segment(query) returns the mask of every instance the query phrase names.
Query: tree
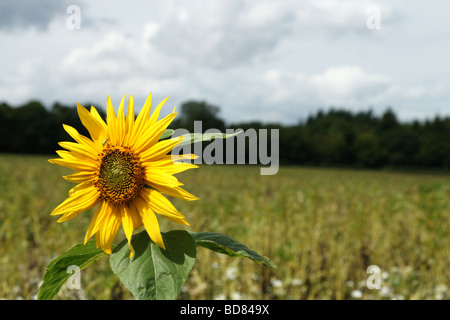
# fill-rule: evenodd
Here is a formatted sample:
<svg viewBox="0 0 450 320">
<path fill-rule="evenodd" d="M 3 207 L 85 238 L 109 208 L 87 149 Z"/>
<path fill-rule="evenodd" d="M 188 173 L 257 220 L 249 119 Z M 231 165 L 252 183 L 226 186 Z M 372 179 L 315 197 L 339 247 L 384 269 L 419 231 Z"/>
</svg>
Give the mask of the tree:
<svg viewBox="0 0 450 320">
<path fill-rule="evenodd" d="M 175 121 L 171 127 L 176 128 L 184 128 L 190 132 L 194 132 L 194 121 L 202 121 L 202 130 L 204 131 L 212 128 L 217 129 L 223 132 L 225 131 L 225 124 L 223 120 L 219 118 L 220 108 L 217 106 L 211 105 L 204 101 L 189 101 L 181 104 L 181 117 Z"/>
</svg>

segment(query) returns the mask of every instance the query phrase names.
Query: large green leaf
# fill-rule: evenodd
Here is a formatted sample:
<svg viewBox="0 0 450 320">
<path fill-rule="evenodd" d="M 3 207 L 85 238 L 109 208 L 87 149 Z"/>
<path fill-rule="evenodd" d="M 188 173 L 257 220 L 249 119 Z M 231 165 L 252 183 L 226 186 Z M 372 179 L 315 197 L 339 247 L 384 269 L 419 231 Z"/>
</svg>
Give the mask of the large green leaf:
<svg viewBox="0 0 450 320">
<path fill-rule="evenodd" d="M 180 136 L 184 138 L 183 139 L 177 147 L 182 146 L 202 141 L 210 141 L 216 139 L 224 139 L 235 136 L 243 132 L 242 130 L 231 134 L 221 133 L 191 133 L 183 135 Z"/>
<path fill-rule="evenodd" d="M 177 298 L 180 292 L 182 286 L 194 264 L 196 256 L 196 246 L 193 238 L 188 232 L 181 230 L 176 230 L 161 234 L 167 250 L 164 250 L 157 246 L 149 237 L 146 230 L 133 236 L 131 241 L 134 251 L 134 256 L 130 259 L 130 251 L 126 240 L 122 241 L 115 249 L 111 255 L 110 264 L 112 271 L 117 274 L 123 283 L 132 293 L 138 300 L 172 300 Z"/>
<path fill-rule="evenodd" d="M 213 232 L 204 232 L 196 233 L 190 232 L 190 233 L 194 239 L 197 246 L 201 246 L 216 252 L 228 255 L 234 257 L 246 257 L 258 263 L 261 263 L 267 266 L 276 268 L 275 264 L 268 258 L 261 255 L 254 251 L 250 249 L 245 245 L 239 242 L 227 235 L 222 234 Z"/>
<path fill-rule="evenodd" d="M 49 264 L 44 275 L 43 282 L 38 293 L 38 299 L 43 300 L 52 299 L 58 292 L 62 286 L 74 273 L 68 273 L 68 268 L 73 265 L 78 267 L 81 270 L 107 254 L 102 249 L 97 248 L 94 239 L 85 244 L 79 244 L 68 250 L 52 261 Z"/>
</svg>

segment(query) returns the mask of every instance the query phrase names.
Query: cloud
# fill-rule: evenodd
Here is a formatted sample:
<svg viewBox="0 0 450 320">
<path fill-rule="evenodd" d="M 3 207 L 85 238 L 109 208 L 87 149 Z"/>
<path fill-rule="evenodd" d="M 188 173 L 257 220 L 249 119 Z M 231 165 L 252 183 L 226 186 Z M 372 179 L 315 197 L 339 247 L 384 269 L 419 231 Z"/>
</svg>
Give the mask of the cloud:
<svg viewBox="0 0 450 320">
<path fill-rule="evenodd" d="M 49 31 L 50 24 L 55 21 L 62 27 L 66 27 L 67 19 L 70 19 L 74 12 L 70 7 L 74 3 L 69 0 L 41 0 L 37 1 L 23 0 L 16 0 L 12 1 L 4 1 L 0 2 L 0 30 L 7 32 L 22 32 L 33 28 L 39 31 Z M 91 4 L 78 0 L 76 6 L 80 7 L 81 19 L 83 28 L 99 29 L 106 27 L 116 26 L 119 21 L 106 17 L 94 18 L 90 9 Z"/>
<path fill-rule="evenodd" d="M 445 114 L 441 101 L 447 100 L 449 95 L 443 84 L 439 83 L 420 83 L 408 84 L 402 83 L 387 75 L 367 72 L 362 67 L 355 65 L 344 65 L 326 68 L 323 72 L 308 75 L 287 70 L 272 69 L 267 71 L 259 84 L 261 91 L 270 93 L 266 98 L 260 101 L 260 110 L 269 110 L 274 108 L 278 111 L 277 116 L 281 121 L 289 123 L 316 111 L 318 108 L 325 109 L 332 107 L 343 108 L 353 111 L 373 109 L 376 113 L 380 113 L 389 107 L 395 107 L 400 118 L 407 121 L 419 118 L 425 118 L 431 114 Z M 296 114 L 299 118 L 292 118 L 292 114 Z"/>
<path fill-rule="evenodd" d="M 370 54 L 374 46 L 389 47 L 394 42 L 382 42 L 387 38 L 395 40 L 396 33 L 378 33 L 377 41 L 372 41 L 374 32 L 366 28 L 367 8 L 373 2 L 364 0 L 339 2 L 322 0 L 308 1 L 287 0 L 280 2 L 269 0 L 250 1 L 232 0 L 211 2 L 167 0 L 153 3 L 151 9 L 129 5 L 134 10 L 126 11 L 117 3 L 109 7 L 106 1 L 81 6 L 81 30 L 67 30 L 63 21 L 67 16 L 64 6 L 59 23 L 52 23 L 46 33 L 25 32 L 20 41 L 37 50 L 32 55 L 11 56 L 15 61 L 14 67 L 4 64 L 0 95 L 15 102 L 21 99 L 38 98 L 48 104 L 57 100 L 70 103 L 88 101 L 102 104 L 110 93 L 113 101 L 120 101 L 124 93 L 133 94 L 138 108 L 152 90 L 155 101 L 170 95 L 170 105 L 177 105 L 189 99 L 205 100 L 222 107 L 222 116 L 229 122 L 256 120 L 292 123 L 322 108 L 333 106 L 356 110 L 372 107 L 380 110 L 392 105 L 406 117 L 416 114 L 431 114 L 436 108 L 427 110 L 420 106 L 430 101 L 442 101 L 446 96 L 445 86 L 418 78 L 405 81 L 397 70 L 395 61 L 378 59 L 375 70 Z M 399 13 L 387 4 L 380 4 L 382 27 L 388 29 L 398 21 Z M 44 25 L 59 15 L 50 10 L 47 17 L 40 15 Z M 9 43 L 14 44 L 14 36 L 3 34 Z M 19 27 L 24 28 L 37 23 L 33 22 Z M 139 16 L 133 20 L 138 8 Z M 20 50 L 23 45 L 17 45 L 16 50 Z"/>
<path fill-rule="evenodd" d="M 183 58 L 191 64 L 198 66 L 220 69 L 247 63 L 258 57 L 263 56 L 277 45 L 279 41 L 283 39 L 283 34 L 289 33 L 290 25 L 292 21 L 292 16 L 287 10 L 281 10 L 282 6 L 278 6 L 273 4 L 269 6 L 267 2 L 257 4 L 253 7 L 246 2 L 231 0 L 226 2 L 205 3 L 204 1 L 182 2 L 161 22 L 158 29 L 149 40 L 150 44 L 155 46 L 164 55 L 174 56 L 182 54 Z M 253 11 L 256 10 L 270 18 L 261 20 L 258 13 Z"/>
<path fill-rule="evenodd" d="M 39 99 L 46 96 L 51 96 L 54 90 L 58 86 L 57 79 L 53 69 L 46 61 L 39 57 L 34 57 L 25 61 L 19 65 L 14 74 L 10 74 L 7 78 L 2 78 L 2 84 L 0 87 L 0 97 L 7 97 L 9 101 L 12 101 L 16 103 L 22 103 L 26 101 L 22 98 L 27 96 L 27 99 Z"/>
<path fill-rule="evenodd" d="M 367 9 L 376 7 L 379 11 L 383 26 L 388 26 L 400 22 L 402 17 L 400 13 L 386 3 L 361 0 L 336 1 L 332 0 L 321 0 L 317 1 L 310 1 L 302 2 L 298 1 L 298 7 L 295 11 L 299 29 L 297 30 L 303 34 L 312 34 L 316 36 L 320 34 L 333 38 L 337 36 L 341 37 L 350 34 L 366 35 L 368 30 L 367 27 L 367 20 L 371 18 L 372 11 Z"/>
<path fill-rule="evenodd" d="M 320 108 L 326 109 L 331 106 L 344 107 L 353 111 L 373 107 L 380 109 L 392 105 L 398 106 L 399 102 L 411 102 L 442 98 L 446 91 L 441 87 L 429 84 L 401 85 L 393 78 L 385 74 L 368 72 L 358 65 L 339 65 L 326 68 L 318 72 L 308 73 L 286 68 L 256 68 L 251 65 L 234 68 L 218 69 L 193 66 L 183 57 L 163 55 L 151 42 L 161 27 L 157 22 L 146 23 L 140 33 L 134 37 L 118 32 L 110 32 L 92 47 L 81 47 L 71 50 L 57 65 L 38 58 L 28 60 L 21 64 L 19 71 L 4 87 L 5 93 L 26 96 L 36 96 L 46 94 L 46 99 L 59 100 L 85 101 L 89 99 L 102 102 L 109 93 L 113 99 L 120 99 L 124 93 L 134 94 L 135 100 L 144 100 L 150 90 L 163 95 L 166 93 L 172 96 L 171 103 L 177 105 L 189 99 L 203 99 L 222 107 L 222 114 L 228 122 L 257 120 L 290 123 L 295 122 Z M 406 117 L 419 113 L 410 107 L 401 114 Z M 41 81 L 44 74 L 46 81 Z"/>
<path fill-rule="evenodd" d="M 392 83 L 388 76 L 376 74 L 368 74 L 360 66 L 345 66 L 331 67 L 327 69 L 321 74 L 313 75 L 310 79 L 311 84 L 314 86 L 318 94 L 319 99 L 322 103 L 344 105 L 351 105 L 364 104 L 368 103 L 375 98 L 379 94 L 387 90 Z"/>
<path fill-rule="evenodd" d="M 311 1 L 300 1 L 286 0 L 281 4 L 271 0 L 249 1 L 233 0 L 218 2 L 206 3 L 204 1 L 176 2 L 172 9 L 159 23 L 159 27 L 149 39 L 150 43 L 156 46 L 165 55 L 173 56 L 182 53 L 183 57 L 192 64 L 199 66 L 220 69 L 244 65 L 251 63 L 258 63 L 270 56 L 280 43 L 286 40 L 302 41 L 306 37 L 314 37 L 319 34 L 331 37 L 338 35 L 343 36 L 350 33 L 367 33 L 366 20 L 368 16 L 366 10 L 371 3 L 367 1 L 350 1 L 340 2 L 319 0 Z M 389 6 L 383 4 L 383 23 L 388 24 L 392 22 L 395 15 Z"/>
<path fill-rule="evenodd" d="M 323 72 L 309 75 L 290 71 L 273 69 L 274 70 L 268 70 L 264 76 L 263 81 L 266 87 L 272 87 L 274 93 L 268 102 L 272 104 L 281 104 L 287 102 L 293 103 L 295 101 L 321 106 L 340 105 L 350 107 L 366 105 L 372 101 L 379 95 L 387 91 L 392 85 L 392 81 L 388 76 L 379 74 L 370 74 L 364 71 L 360 66 L 352 65 L 345 65 L 326 68 Z"/>
<path fill-rule="evenodd" d="M 85 47 L 76 48 L 63 58 L 61 72 L 68 74 L 79 81 L 86 81 L 109 78 L 118 80 L 125 74 L 135 71 L 136 60 L 134 43 L 124 35 L 119 33 L 109 33 L 99 42 L 94 46 L 89 48 Z"/>
<path fill-rule="evenodd" d="M 18 0 L 12 1 L 0 1 L 0 29 L 6 30 L 25 29 L 30 27 L 34 27 L 39 30 L 46 30 L 53 19 L 58 16 L 65 17 L 68 4 L 68 1 L 64 1 L 42 0 L 38 1 Z"/>
</svg>

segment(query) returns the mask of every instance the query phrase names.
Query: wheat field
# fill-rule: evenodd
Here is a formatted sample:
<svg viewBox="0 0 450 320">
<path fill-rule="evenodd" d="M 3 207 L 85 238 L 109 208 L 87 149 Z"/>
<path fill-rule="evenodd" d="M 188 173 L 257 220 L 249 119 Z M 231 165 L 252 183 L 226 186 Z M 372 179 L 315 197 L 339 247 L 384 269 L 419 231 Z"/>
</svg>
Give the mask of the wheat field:
<svg viewBox="0 0 450 320">
<path fill-rule="evenodd" d="M 225 233 L 272 260 L 279 269 L 264 267 L 244 258 L 232 258 L 201 248 L 197 249 L 197 260 L 180 294 L 181 299 L 450 299 L 450 176 L 442 174 L 284 167 L 275 176 L 261 176 L 258 166 L 203 165 L 196 169 L 178 175 L 186 189 L 199 197 L 200 201 L 186 202 L 176 199 L 170 199 L 190 223 L 192 227 L 183 227 L 160 217 L 161 230 L 185 229 L 195 232 L 207 231 Z M 49 213 L 65 198 L 72 185 L 61 177 L 72 171 L 49 164 L 45 156 L 0 155 L 0 299 L 35 299 L 47 264 L 64 251 L 83 241 L 94 210 L 81 214 L 73 220 L 61 224 Z M 104 257 L 81 272 L 81 290 L 73 290 L 63 287 L 55 299 L 134 299 L 109 268 L 108 258 Z M 366 269 L 371 265 L 379 266 L 381 287 L 377 289 L 369 289 L 366 282 L 370 275 Z M 125 237 L 121 229 L 116 238 L 116 244 Z"/>
</svg>

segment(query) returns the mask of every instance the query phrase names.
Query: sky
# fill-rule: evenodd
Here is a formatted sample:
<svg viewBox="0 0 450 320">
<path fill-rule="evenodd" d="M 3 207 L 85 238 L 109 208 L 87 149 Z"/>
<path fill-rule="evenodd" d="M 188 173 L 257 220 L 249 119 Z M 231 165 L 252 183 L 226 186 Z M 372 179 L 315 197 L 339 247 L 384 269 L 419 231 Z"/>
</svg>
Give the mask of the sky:
<svg viewBox="0 0 450 320">
<path fill-rule="evenodd" d="M 104 108 L 108 94 L 117 108 L 124 94 L 133 95 L 137 112 L 151 91 L 155 103 L 169 96 L 167 113 L 187 100 L 206 101 L 221 108 L 220 116 L 228 123 L 255 121 L 295 124 L 320 110 L 340 108 L 355 112 L 373 110 L 375 114 L 381 114 L 390 107 L 402 121 L 421 120 L 450 115 L 450 21 L 450 2 L 442 0 L 419 1 L 311 0 L 227 0 L 201 1 L 183 0 L 131 1 L 0 0 L 0 100 L 17 106 L 35 98 L 50 107 L 55 101 L 73 106 L 77 102 Z"/>
</svg>

